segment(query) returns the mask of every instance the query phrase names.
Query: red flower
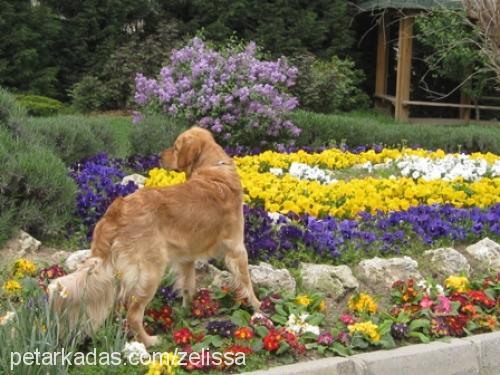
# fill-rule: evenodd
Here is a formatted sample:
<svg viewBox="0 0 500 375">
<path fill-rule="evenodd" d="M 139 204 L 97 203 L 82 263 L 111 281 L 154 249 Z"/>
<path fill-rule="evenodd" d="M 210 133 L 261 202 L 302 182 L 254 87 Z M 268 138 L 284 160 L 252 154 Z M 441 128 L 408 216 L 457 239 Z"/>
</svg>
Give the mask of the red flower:
<svg viewBox="0 0 500 375">
<path fill-rule="evenodd" d="M 301 354 L 305 352 L 305 347 L 303 344 L 299 343 L 297 336 L 293 333 L 292 332 L 284 331 L 282 334 L 285 340 L 296 353 Z"/>
<path fill-rule="evenodd" d="M 229 353 L 227 352 L 234 353 L 243 353 L 246 355 L 248 355 L 252 353 L 252 349 L 250 347 L 236 344 L 233 344 L 224 350 L 225 353 Z"/>
<path fill-rule="evenodd" d="M 234 337 L 239 339 L 246 340 L 251 339 L 254 335 L 252 329 L 248 327 L 239 327 L 234 333 Z"/>
<path fill-rule="evenodd" d="M 480 304 L 489 309 L 493 308 L 497 305 L 496 304 L 495 300 L 492 299 L 487 296 L 485 292 L 481 291 L 472 290 L 467 293 L 467 294 L 474 304 Z"/>
<path fill-rule="evenodd" d="M 466 315 L 461 314 L 457 316 L 450 316 L 446 317 L 446 321 L 450 329 L 450 331 L 451 335 L 456 336 L 462 336 L 464 333 L 464 328 L 467 323 L 469 319 Z"/>
<path fill-rule="evenodd" d="M 263 338 L 263 345 L 264 349 L 270 352 L 275 351 L 278 349 L 282 340 L 282 336 L 280 332 L 276 330 L 272 329 L 274 330 L 270 330 L 268 334 Z"/>
<path fill-rule="evenodd" d="M 193 338 L 193 335 L 189 328 L 181 328 L 173 333 L 175 343 L 179 345 L 185 345 L 190 344 Z"/>
</svg>

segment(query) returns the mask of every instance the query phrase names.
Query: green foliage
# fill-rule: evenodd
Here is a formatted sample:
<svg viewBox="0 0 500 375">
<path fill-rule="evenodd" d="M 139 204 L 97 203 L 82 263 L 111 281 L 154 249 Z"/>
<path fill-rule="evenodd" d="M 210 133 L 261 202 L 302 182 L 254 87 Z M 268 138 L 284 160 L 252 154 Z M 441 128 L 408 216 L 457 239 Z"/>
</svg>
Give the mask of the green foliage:
<svg viewBox="0 0 500 375">
<path fill-rule="evenodd" d="M 223 42 L 233 35 L 246 41 L 254 41 L 268 51 L 275 57 L 282 55 L 292 55 L 309 52 L 328 58 L 335 54 L 343 53 L 352 46 L 353 36 L 350 27 L 351 18 L 354 13 L 355 9 L 349 7 L 349 3 L 342 0 L 327 1 L 321 0 L 302 2 L 276 1 L 261 1 L 257 2 L 249 0 L 237 1 L 226 0 L 210 1 L 205 0 L 185 1 L 176 0 L 162 3 L 155 19 L 161 19 L 165 17 L 173 17 L 181 22 L 183 31 L 189 34 L 193 34 L 198 30 L 203 28 L 206 38 L 218 42 Z"/>
<path fill-rule="evenodd" d="M 0 85 L 25 92 L 29 92 L 53 97 L 57 95 L 57 77 L 60 67 L 60 62 L 56 56 L 56 45 L 59 38 L 67 38 L 67 35 L 61 35 L 61 21 L 48 6 L 31 6 L 30 1 L 14 1 L 0 0 L 0 7 L 2 13 L 0 27 L 0 35 L 4 36 L 0 40 Z"/>
<path fill-rule="evenodd" d="M 48 116 L 52 115 L 57 114 L 62 107 L 62 103 L 58 100 L 42 96 L 32 95 L 17 95 L 16 98 L 18 103 L 24 108 L 25 108 L 28 114 L 34 116 Z"/>
<path fill-rule="evenodd" d="M 488 87 L 488 81 L 492 79 L 492 74 L 485 68 L 486 64 L 485 57 L 481 54 L 477 44 L 480 38 L 478 29 L 472 28 L 463 21 L 467 16 L 464 9 L 456 9 L 438 8 L 429 12 L 421 13 L 416 19 L 416 39 L 429 49 L 425 57 L 432 78 L 441 77 L 449 79 L 456 84 L 460 84 L 470 76 L 470 82 L 464 86 L 468 95 L 472 97 L 479 97 Z"/>
<path fill-rule="evenodd" d="M 98 78 L 94 76 L 85 76 L 83 79 L 73 86 L 70 92 L 70 96 L 72 97 L 72 104 L 75 108 L 77 110 L 83 113 L 87 113 L 99 110 L 104 107 L 104 87 Z"/>
<path fill-rule="evenodd" d="M 2 155 L 3 163 L 0 178 L 0 191 L 2 198 L 0 202 L 0 212 L 10 212 L 11 220 L 2 217 L 2 222 L 9 224 L 11 228 L 21 228 L 35 236 L 46 236 L 60 234 L 72 218 L 75 204 L 76 185 L 72 179 L 68 176 L 66 167 L 62 161 L 49 150 L 37 144 L 28 144 L 20 140 L 10 145 L 9 155 Z"/>
<path fill-rule="evenodd" d="M 87 157 L 93 156 L 99 152 L 105 151 L 111 155 L 115 155 L 118 148 L 118 143 L 116 139 L 115 134 L 104 117 L 92 117 L 72 115 L 62 115 L 62 116 L 32 119 L 29 119 L 26 124 L 27 131 L 26 138 L 30 139 L 34 142 L 38 142 L 49 148 L 67 164 L 75 162 Z"/>
<path fill-rule="evenodd" d="M 329 61 L 319 60 L 310 55 L 305 55 L 295 59 L 295 63 L 299 69 L 299 73 L 296 85 L 292 88 L 292 92 L 299 100 L 300 105 L 302 109 L 312 111 L 324 113 L 329 113 L 367 108 L 369 100 L 368 97 L 359 87 L 364 79 L 364 75 L 362 71 L 355 68 L 353 60 L 347 59 L 341 59 L 334 55 Z"/>
<path fill-rule="evenodd" d="M 449 152 L 455 152 L 461 150 L 500 153 L 500 129 L 494 127 L 474 125 L 466 126 L 409 124 L 399 124 L 390 119 L 369 116 L 365 114 L 341 115 L 326 115 L 303 111 L 297 111 L 292 114 L 291 119 L 302 131 L 296 142 L 298 146 L 324 146 L 336 143 L 346 142 L 348 146 L 352 147 L 376 144 L 383 144 L 388 146 L 415 145 L 430 149 L 441 148 Z"/>
<path fill-rule="evenodd" d="M 139 72 L 149 76 L 156 75 L 160 69 L 166 62 L 171 51 L 175 46 L 180 37 L 176 22 L 172 21 L 161 23 L 155 33 L 144 38 L 133 35 L 131 39 L 114 51 L 101 69 L 94 74 L 99 78 L 99 82 L 93 82 L 100 92 L 99 105 L 94 109 L 114 109 L 127 107 L 132 103 L 135 86 L 135 76 Z M 91 96 L 93 91 L 83 92 L 80 87 L 80 92 L 78 92 L 78 98 L 81 102 L 85 96 Z"/>
<path fill-rule="evenodd" d="M 17 136 L 21 134 L 22 128 L 22 124 L 26 117 L 26 113 L 24 109 L 17 103 L 15 97 L 6 90 L 0 86 L 0 129 L 4 129 L 12 134 Z"/>
<path fill-rule="evenodd" d="M 180 118 L 176 118 L 159 115 L 150 114 L 137 124 L 135 124 L 133 129 L 130 134 L 131 154 L 136 154 L 147 155 L 156 154 L 173 144 L 177 136 L 184 130 L 188 129 L 188 123 Z"/>
</svg>

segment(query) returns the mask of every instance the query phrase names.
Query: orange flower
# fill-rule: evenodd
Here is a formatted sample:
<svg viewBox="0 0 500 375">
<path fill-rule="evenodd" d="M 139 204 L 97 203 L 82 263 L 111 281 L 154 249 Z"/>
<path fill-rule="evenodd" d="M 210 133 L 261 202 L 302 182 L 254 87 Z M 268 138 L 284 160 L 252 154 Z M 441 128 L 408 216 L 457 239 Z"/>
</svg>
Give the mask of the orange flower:
<svg viewBox="0 0 500 375">
<path fill-rule="evenodd" d="M 234 337 L 239 339 L 246 340 L 251 339 L 254 335 L 252 329 L 251 329 L 248 327 L 241 327 L 237 329 L 234 334 Z"/>
</svg>

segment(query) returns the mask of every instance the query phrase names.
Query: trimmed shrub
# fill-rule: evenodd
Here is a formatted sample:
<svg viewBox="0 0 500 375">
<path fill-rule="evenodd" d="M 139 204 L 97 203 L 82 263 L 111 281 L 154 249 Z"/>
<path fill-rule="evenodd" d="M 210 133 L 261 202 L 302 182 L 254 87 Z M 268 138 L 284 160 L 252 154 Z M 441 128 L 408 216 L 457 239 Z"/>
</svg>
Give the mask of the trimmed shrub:
<svg viewBox="0 0 500 375">
<path fill-rule="evenodd" d="M 105 151 L 113 156 L 116 152 L 118 145 L 111 128 L 108 125 L 105 118 L 92 118 L 84 116 L 69 115 L 67 116 L 62 116 L 34 119 L 29 119 L 26 126 L 28 131 L 26 137 L 32 139 L 33 142 L 37 141 L 51 149 L 57 155 L 67 164 L 71 164 L 84 158 L 92 156 L 100 152 Z"/>
<path fill-rule="evenodd" d="M 101 81 L 96 76 L 85 76 L 82 80 L 73 86 L 70 92 L 70 96 L 72 97 L 72 104 L 75 108 L 77 110 L 83 113 L 87 113 L 101 109 L 104 107 L 104 102 L 105 98 L 104 87 Z"/>
<path fill-rule="evenodd" d="M 301 134 L 297 141 L 297 146 L 326 146 L 335 143 L 345 142 L 352 147 L 376 144 L 383 144 L 389 146 L 396 146 L 405 144 L 411 146 L 416 145 L 431 149 L 441 148 L 449 152 L 454 152 L 462 150 L 472 152 L 479 151 L 500 154 L 500 129 L 494 127 L 473 125 L 467 126 L 447 125 L 401 124 L 395 123 L 392 119 L 382 118 L 365 114 L 341 115 L 326 115 L 303 111 L 297 111 L 292 114 L 291 118 L 302 130 Z"/>
<path fill-rule="evenodd" d="M 21 228 L 35 236 L 45 236 L 54 235 L 62 232 L 71 219 L 75 208 L 76 185 L 68 175 L 66 167 L 62 161 L 48 149 L 36 144 L 27 144 L 22 141 L 14 141 L 9 134 L 3 131 L 0 135 L 1 144 L 0 151 L 0 157 L 2 164 L 2 172 L 0 176 L 0 233 L 1 231 L 0 242 L 5 241 L 16 229 Z"/>
<path fill-rule="evenodd" d="M 364 79 L 364 75 L 362 71 L 355 68 L 354 62 L 348 59 L 341 59 L 335 56 L 328 61 L 320 60 L 311 55 L 305 55 L 294 59 L 294 63 L 298 66 L 299 71 L 296 85 L 292 87 L 291 91 L 299 100 L 300 108 L 306 110 L 323 113 L 328 113 L 357 110 L 367 108 L 369 103 L 369 97 L 359 88 Z"/>
<path fill-rule="evenodd" d="M 148 115 L 139 123 L 134 125 L 133 129 L 130 134 L 131 154 L 148 155 L 157 154 L 173 144 L 176 138 L 180 133 L 188 128 L 188 123 L 182 119 L 159 115 Z"/>
<path fill-rule="evenodd" d="M 61 110 L 63 106 L 61 102 L 57 100 L 42 96 L 32 95 L 20 95 L 16 97 L 17 102 L 24 108 L 25 108 L 28 114 L 34 116 L 49 116 L 57 114 Z"/>
<path fill-rule="evenodd" d="M 5 129 L 13 135 L 18 136 L 21 134 L 23 125 L 22 125 L 26 117 L 26 112 L 17 102 L 14 96 L 0 86 L 0 128 Z"/>
</svg>

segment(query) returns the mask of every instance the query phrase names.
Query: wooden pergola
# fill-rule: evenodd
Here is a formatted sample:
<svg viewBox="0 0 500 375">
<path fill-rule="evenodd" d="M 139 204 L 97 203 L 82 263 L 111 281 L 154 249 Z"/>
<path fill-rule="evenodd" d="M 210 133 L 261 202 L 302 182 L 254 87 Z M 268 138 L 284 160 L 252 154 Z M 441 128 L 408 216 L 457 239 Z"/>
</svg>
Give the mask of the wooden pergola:
<svg viewBox="0 0 500 375">
<path fill-rule="evenodd" d="M 358 6 L 364 11 L 370 11 L 375 14 L 379 15 L 378 20 L 377 55 L 376 61 L 375 98 L 375 106 L 385 108 L 389 105 L 394 108 L 394 116 L 396 120 L 403 122 L 410 122 L 415 119 L 410 118 L 410 106 L 445 107 L 459 109 L 459 118 L 452 119 L 430 118 L 418 118 L 418 122 L 445 123 L 469 123 L 471 110 L 476 110 L 476 114 L 481 110 L 487 110 L 500 111 L 500 106 L 480 105 L 472 104 L 470 98 L 462 93 L 460 103 L 448 103 L 433 101 L 415 101 L 410 98 L 413 49 L 413 32 L 415 16 L 420 12 L 437 6 L 442 7 L 454 8 L 462 6 L 461 0 L 372 0 L 363 2 Z M 388 95 L 388 84 L 389 50 L 388 26 L 390 22 L 398 22 L 398 46 L 396 66 L 396 87 L 394 95 Z"/>
</svg>

